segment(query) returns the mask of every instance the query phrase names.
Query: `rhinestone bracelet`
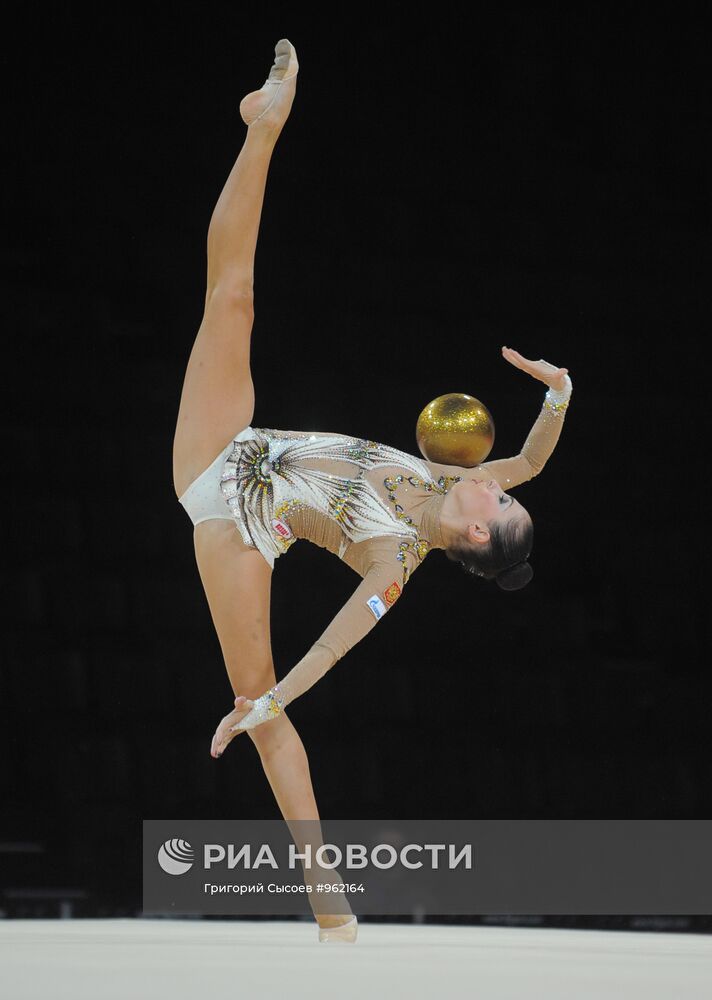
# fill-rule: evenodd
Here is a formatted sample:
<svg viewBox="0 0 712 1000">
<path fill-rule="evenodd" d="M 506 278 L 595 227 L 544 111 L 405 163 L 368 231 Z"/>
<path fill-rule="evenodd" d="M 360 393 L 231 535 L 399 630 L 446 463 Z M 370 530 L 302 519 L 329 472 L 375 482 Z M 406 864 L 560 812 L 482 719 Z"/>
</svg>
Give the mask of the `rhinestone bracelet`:
<svg viewBox="0 0 712 1000">
<path fill-rule="evenodd" d="M 560 413 L 565 411 L 568 407 L 570 397 L 572 393 L 572 383 L 568 374 L 565 374 L 565 387 L 559 391 L 550 387 L 545 396 L 545 400 L 544 405 L 553 412 Z"/>
<path fill-rule="evenodd" d="M 277 684 L 253 702 L 253 706 L 249 713 L 233 726 L 230 727 L 230 731 L 240 731 L 253 728 L 277 716 L 282 712 L 285 700 Z"/>
</svg>

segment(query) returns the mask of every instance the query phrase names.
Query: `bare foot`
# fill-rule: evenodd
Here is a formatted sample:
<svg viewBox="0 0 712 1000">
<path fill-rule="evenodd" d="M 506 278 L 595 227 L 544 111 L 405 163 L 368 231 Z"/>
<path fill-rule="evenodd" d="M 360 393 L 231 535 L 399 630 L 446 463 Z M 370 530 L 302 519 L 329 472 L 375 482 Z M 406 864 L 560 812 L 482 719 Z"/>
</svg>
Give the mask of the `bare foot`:
<svg viewBox="0 0 712 1000">
<path fill-rule="evenodd" d="M 261 89 L 247 94 L 239 104 L 240 115 L 249 127 L 263 127 L 273 131 L 281 129 L 289 115 L 296 91 L 296 78 L 299 67 L 295 48 L 288 39 L 280 39 L 275 46 L 275 59 L 267 79 Z"/>
</svg>

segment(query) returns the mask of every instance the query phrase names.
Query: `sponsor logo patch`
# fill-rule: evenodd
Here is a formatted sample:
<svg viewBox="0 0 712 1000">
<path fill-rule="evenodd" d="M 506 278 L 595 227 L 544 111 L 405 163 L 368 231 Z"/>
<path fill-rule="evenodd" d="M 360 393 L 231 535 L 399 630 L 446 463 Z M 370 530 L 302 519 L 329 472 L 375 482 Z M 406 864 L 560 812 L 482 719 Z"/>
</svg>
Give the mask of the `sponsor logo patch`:
<svg viewBox="0 0 712 1000">
<path fill-rule="evenodd" d="M 271 523 L 274 531 L 282 537 L 286 539 L 291 538 L 293 533 L 288 524 L 282 520 L 277 518 L 272 518 Z"/>
<path fill-rule="evenodd" d="M 384 596 L 386 605 L 390 606 L 397 600 L 401 593 L 401 589 L 396 581 L 394 581 L 384 590 Z"/>
<path fill-rule="evenodd" d="M 375 594 L 368 598 L 366 602 L 371 611 L 377 620 L 385 613 L 387 609 L 383 602 L 378 594 Z"/>
</svg>

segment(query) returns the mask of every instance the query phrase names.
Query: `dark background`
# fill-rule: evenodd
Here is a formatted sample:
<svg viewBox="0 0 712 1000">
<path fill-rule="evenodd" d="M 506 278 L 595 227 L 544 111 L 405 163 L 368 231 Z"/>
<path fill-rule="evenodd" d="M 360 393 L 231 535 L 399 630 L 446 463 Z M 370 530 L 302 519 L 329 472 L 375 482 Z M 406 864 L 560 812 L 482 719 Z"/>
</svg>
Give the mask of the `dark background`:
<svg viewBox="0 0 712 1000">
<path fill-rule="evenodd" d="M 708 407 L 701 356 L 709 330 L 704 281 L 709 268 L 708 37 L 693 7 L 656 21 L 637 4 L 483 10 L 457 5 L 335 8 L 321 21 L 310 8 L 216 4 L 124 9 L 97 23 L 69 10 L 27 7 L 6 45 L 4 295 L 6 512 L 4 533 L 0 759 L 3 887 L 76 888 L 79 916 L 139 912 L 141 819 L 167 817 L 277 817 L 279 813 L 251 740 L 239 739 L 219 762 L 209 756 L 211 736 L 233 699 L 195 564 L 190 521 L 172 492 L 172 439 L 184 369 L 202 314 L 209 216 L 245 135 L 237 104 L 266 79 L 278 38 L 289 37 L 301 60 L 297 99 L 271 161 L 257 253 L 252 361 L 257 397 L 253 426 L 320 428 L 376 438 L 416 455 L 415 419 L 432 397 L 457 390 L 482 398 L 496 418 L 495 459 L 517 453 L 540 409 L 544 387 L 501 360 L 501 344 L 569 368 L 575 388 L 560 442 L 542 474 L 516 491 L 535 521 L 534 581 L 515 594 L 467 578 L 437 551 L 409 584 L 407 599 L 289 710 L 307 748 L 321 816 L 520 818 L 705 818 L 711 815 L 709 612 L 704 598 Z M 272 602 L 273 652 L 279 678 L 308 650 L 360 580 L 328 552 L 302 541 L 276 563 Z M 51 913 L 55 904 L 6 894 L 0 905 L 7 915 Z"/>
</svg>

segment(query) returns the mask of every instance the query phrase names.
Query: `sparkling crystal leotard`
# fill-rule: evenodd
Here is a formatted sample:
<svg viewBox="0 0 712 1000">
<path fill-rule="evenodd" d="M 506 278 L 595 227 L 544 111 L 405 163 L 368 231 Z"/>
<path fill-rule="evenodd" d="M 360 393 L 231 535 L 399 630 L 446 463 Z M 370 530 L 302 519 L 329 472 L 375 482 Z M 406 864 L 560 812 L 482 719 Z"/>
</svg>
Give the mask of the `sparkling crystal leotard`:
<svg viewBox="0 0 712 1000">
<path fill-rule="evenodd" d="M 336 433 L 248 427 L 231 440 L 179 499 L 195 525 L 210 518 L 233 520 L 246 545 L 258 549 L 270 566 L 298 540 L 303 538 L 332 552 L 361 576 L 363 580 L 301 662 L 302 672 L 321 675 L 363 637 L 398 600 L 411 575 L 432 548 L 444 548 L 438 512 L 451 486 L 462 478 L 495 479 L 505 491 L 536 476 L 550 456 L 561 434 L 567 404 L 553 406 L 547 397 L 519 455 L 466 468 L 435 463 L 373 440 Z"/>
</svg>

